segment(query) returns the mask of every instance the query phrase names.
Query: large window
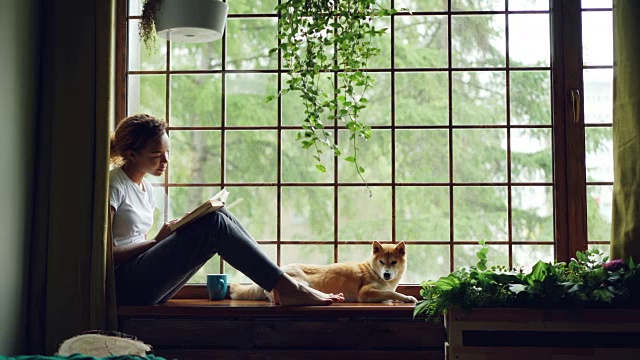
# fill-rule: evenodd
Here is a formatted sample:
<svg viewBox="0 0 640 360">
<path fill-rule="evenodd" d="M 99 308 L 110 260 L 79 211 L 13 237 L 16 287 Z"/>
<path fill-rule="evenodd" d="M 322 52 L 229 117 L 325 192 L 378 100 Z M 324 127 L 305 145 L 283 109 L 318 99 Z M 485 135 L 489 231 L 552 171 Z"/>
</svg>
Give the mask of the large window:
<svg viewBox="0 0 640 360">
<path fill-rule="evenodd" d="M 474 264 L 478 240 L 485 240 L 490 246 L 490 264 L 530 267 L 538 260 L 564 259 L 588 245 L 608 249 L 611 214 L 612 163 L 611 156 L 612 48 L 611 1 L 461 0 L 382 0 L 383 6 L 410 9 L 381 21 L 380 25 L 390 29 L 378 42 L 382 54 L 369 63 L 375 82 L 363 119 L 374 129 L 371 141 L 360 145 L 360 154 L 373 195 L 369 196 L 350 163 L 327 156 L 323 161 L 329 172 L 318 173 L 312 155 L 294 140 L 303 113 L 301 102 L 292 94 L 268 103 L 266 97 L 277 93 L 287 77 L 276 56 L 268 57 L 268 51 L 277 45 L 277 0 L 229 0 L 230 12 L 223 41 L 200 44 L 171 43 L 158 39 L 154 51 L 147 52 L 136 33 L 141 10 L 140 0 L 120 0 L 119 83 L 118 118 L 143 111 L 168 120 L 172 160 L 165 176 L 150 180 L 157 185 L 158 222 L 180 216 L 225 186 L 230 192 L 231 209 L 274 261 L 283 264 L 294 262 L 325 263 L 362 260 L 369 254 L 371 241 L 407 242 L 410 261 L 403 283 L 411 284 L 441 276 L 460 266 Z M 191 281 L 202 282 L 206 273 L 224 271 L 235 281 L 248 280 L 216 256 Z M 347 141 L 340 123 L 328 127 L 339 144 Z"/>
</svg>

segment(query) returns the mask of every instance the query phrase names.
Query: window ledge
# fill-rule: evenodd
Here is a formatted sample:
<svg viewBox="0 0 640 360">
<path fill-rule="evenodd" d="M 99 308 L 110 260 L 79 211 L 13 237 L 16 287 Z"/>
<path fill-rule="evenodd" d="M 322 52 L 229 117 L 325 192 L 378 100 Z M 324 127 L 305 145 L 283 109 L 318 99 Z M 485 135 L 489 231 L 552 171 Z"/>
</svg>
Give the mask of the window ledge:
<svg viewBox="0 0 640 360">
<path fill-rule="evenodd" d="M 409 303 L 337 303 L 327 306 L 302 306 L 290 307 L 273 305 L 267 301 L 224 300 L 218 301 L 211 301 L 207 299 L 173 299 L 164 304 L 145 306 L 118 306 L 118 316 L 127 318 L 138 317 L 218 317 L 223 316 L 242 317 L 246 316 L 257 317 L 301 317 L 305 318 L 316 317 L 326 318 L 331 317 L 376 317 L 412 319 L 415 304 Z"/>
</svg>

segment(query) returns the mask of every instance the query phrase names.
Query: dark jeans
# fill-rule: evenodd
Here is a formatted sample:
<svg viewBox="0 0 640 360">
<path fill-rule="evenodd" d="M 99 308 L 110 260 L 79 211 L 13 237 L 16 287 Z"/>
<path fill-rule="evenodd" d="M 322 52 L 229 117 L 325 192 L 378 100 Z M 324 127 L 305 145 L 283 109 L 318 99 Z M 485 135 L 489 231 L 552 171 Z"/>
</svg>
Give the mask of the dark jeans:
<svg viewBox="0 0 640 360">
<path fill-rule="evenodd" d="M 228 263 L 266 290 L 271 290 L 283 273 L 263 252 L 255 241 L 233 215 L 224 208 L 206 215 L 180 229 L 130 262 L 120 265 L 115 269 L 117 298 L 118 305 L 150 305 L 165 302 L 169 299 L 213 256 L 217 253 Z"/>
</svg>

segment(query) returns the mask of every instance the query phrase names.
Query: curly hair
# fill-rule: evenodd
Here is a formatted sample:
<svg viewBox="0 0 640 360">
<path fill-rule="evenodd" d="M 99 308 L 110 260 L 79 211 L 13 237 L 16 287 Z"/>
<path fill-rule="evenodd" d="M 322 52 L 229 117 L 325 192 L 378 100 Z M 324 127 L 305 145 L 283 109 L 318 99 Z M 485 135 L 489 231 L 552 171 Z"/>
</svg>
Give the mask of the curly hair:
<svg viewBox="0 0 640 360">
<path fill-rule="evenodd" d="M 166 129 L 167 125 L 165 121 L 146 114 L 137 114 L 128 117 L 120 121 L 117 126 L 114 133 L 111 134 L 110 145 L 110 159 L 113 164 L 118 165 L 122 165 L 127 161 L 125 155 L 127 151 L 131 151 L 138 152 L 145 148 L 148 142 L 166 133 Z"/>
</svg>

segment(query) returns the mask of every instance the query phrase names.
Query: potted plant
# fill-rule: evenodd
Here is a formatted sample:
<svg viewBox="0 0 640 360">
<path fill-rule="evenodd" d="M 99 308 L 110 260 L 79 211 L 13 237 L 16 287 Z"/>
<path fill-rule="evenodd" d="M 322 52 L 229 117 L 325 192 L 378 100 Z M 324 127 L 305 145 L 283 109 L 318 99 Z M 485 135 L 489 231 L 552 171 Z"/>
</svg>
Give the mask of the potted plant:
<svg viewBox="0 0 640 360">
<path fill-rule="evenodd" d="M 216 40 L 221 38 L 223 34 L 229 5 L 220 0 L 144 0 L 142 7 L 142 13 L 139 28 L 139 34 L 149 52 L 154 47 L 156 34 L 165 39 L 180 42 L 207 42 Z"/>
<path fill-rule="evenodd" d="M 290 77 L 281 91 L 267 100 L 271 100 L 290 92 L 300 95 L 305 108 L 300 131 L 297 138 L 305 149 L 311 148 L 315 152 L 316 168 L 321 172 L 327 172 L 321 160 L 322 148 L 326 147 L 337 157 L 343 153 L 324 126 L 336 123 L 344 125 L 349 134 L 351 154 L 343 159 L 352 163 L 357 173 L 365 184 L 364 167 L 360 165 L 358 140 L 365 141 L 371 137 L 372 131 L 360 118 L 361 111 L 367 106 L 368 99 L 362 95 L 373 86 L 373 79 L 367 72 L 367 61 L 381 52 L 374 44 L 373 39 L 384 34 L 387 29 L 375 27 L 376 19 L 395 14 L 396 10 L 383 8 L 373 0 L 284 0 L 275 8 L 278 12 L 278 46 L 270 51 L 281 55 Z"/>
<path fill-rule="evenodd" d="M 610 341 L 606 334 L 618 334 L 622 331 L 640 331 L 640 267 L 630 259 L 626 262 L 620 259 L 610 261 L 597 249 L 580 252 L 569 263 L 538 261 L 529 272 L 498 266 L 487 268 L 488 247 L 481 241 L 477 264 L 468 268 L 461 268 L 435 281 L 426 281 L 422 283 L 421 295 L 423 299 L 414 308 L 414 317 L 423 316 L 428 320 L 439 321 L 444 314 L 448 335 L 449 353 L 465 354 L 469 345 L 494 347 L 515 347 L 534 344 L 542 356 L 550 356 L 554 348 L 572 346 L 571 341 L 597 333 L 604 333 L 599 339 Z M 609 343 L 599 345 L 596 339 L 588 341 L 586 346 L 616 347 Z M 585 347 L 583 338 L 581 343 L 577 347 Z M 508 339 L 502 344 L 498 339 Z M 504 352 L 504 356 L 516 354 Z M 622 348 L 630 345 L 620 343 Z"/>
</svg>

